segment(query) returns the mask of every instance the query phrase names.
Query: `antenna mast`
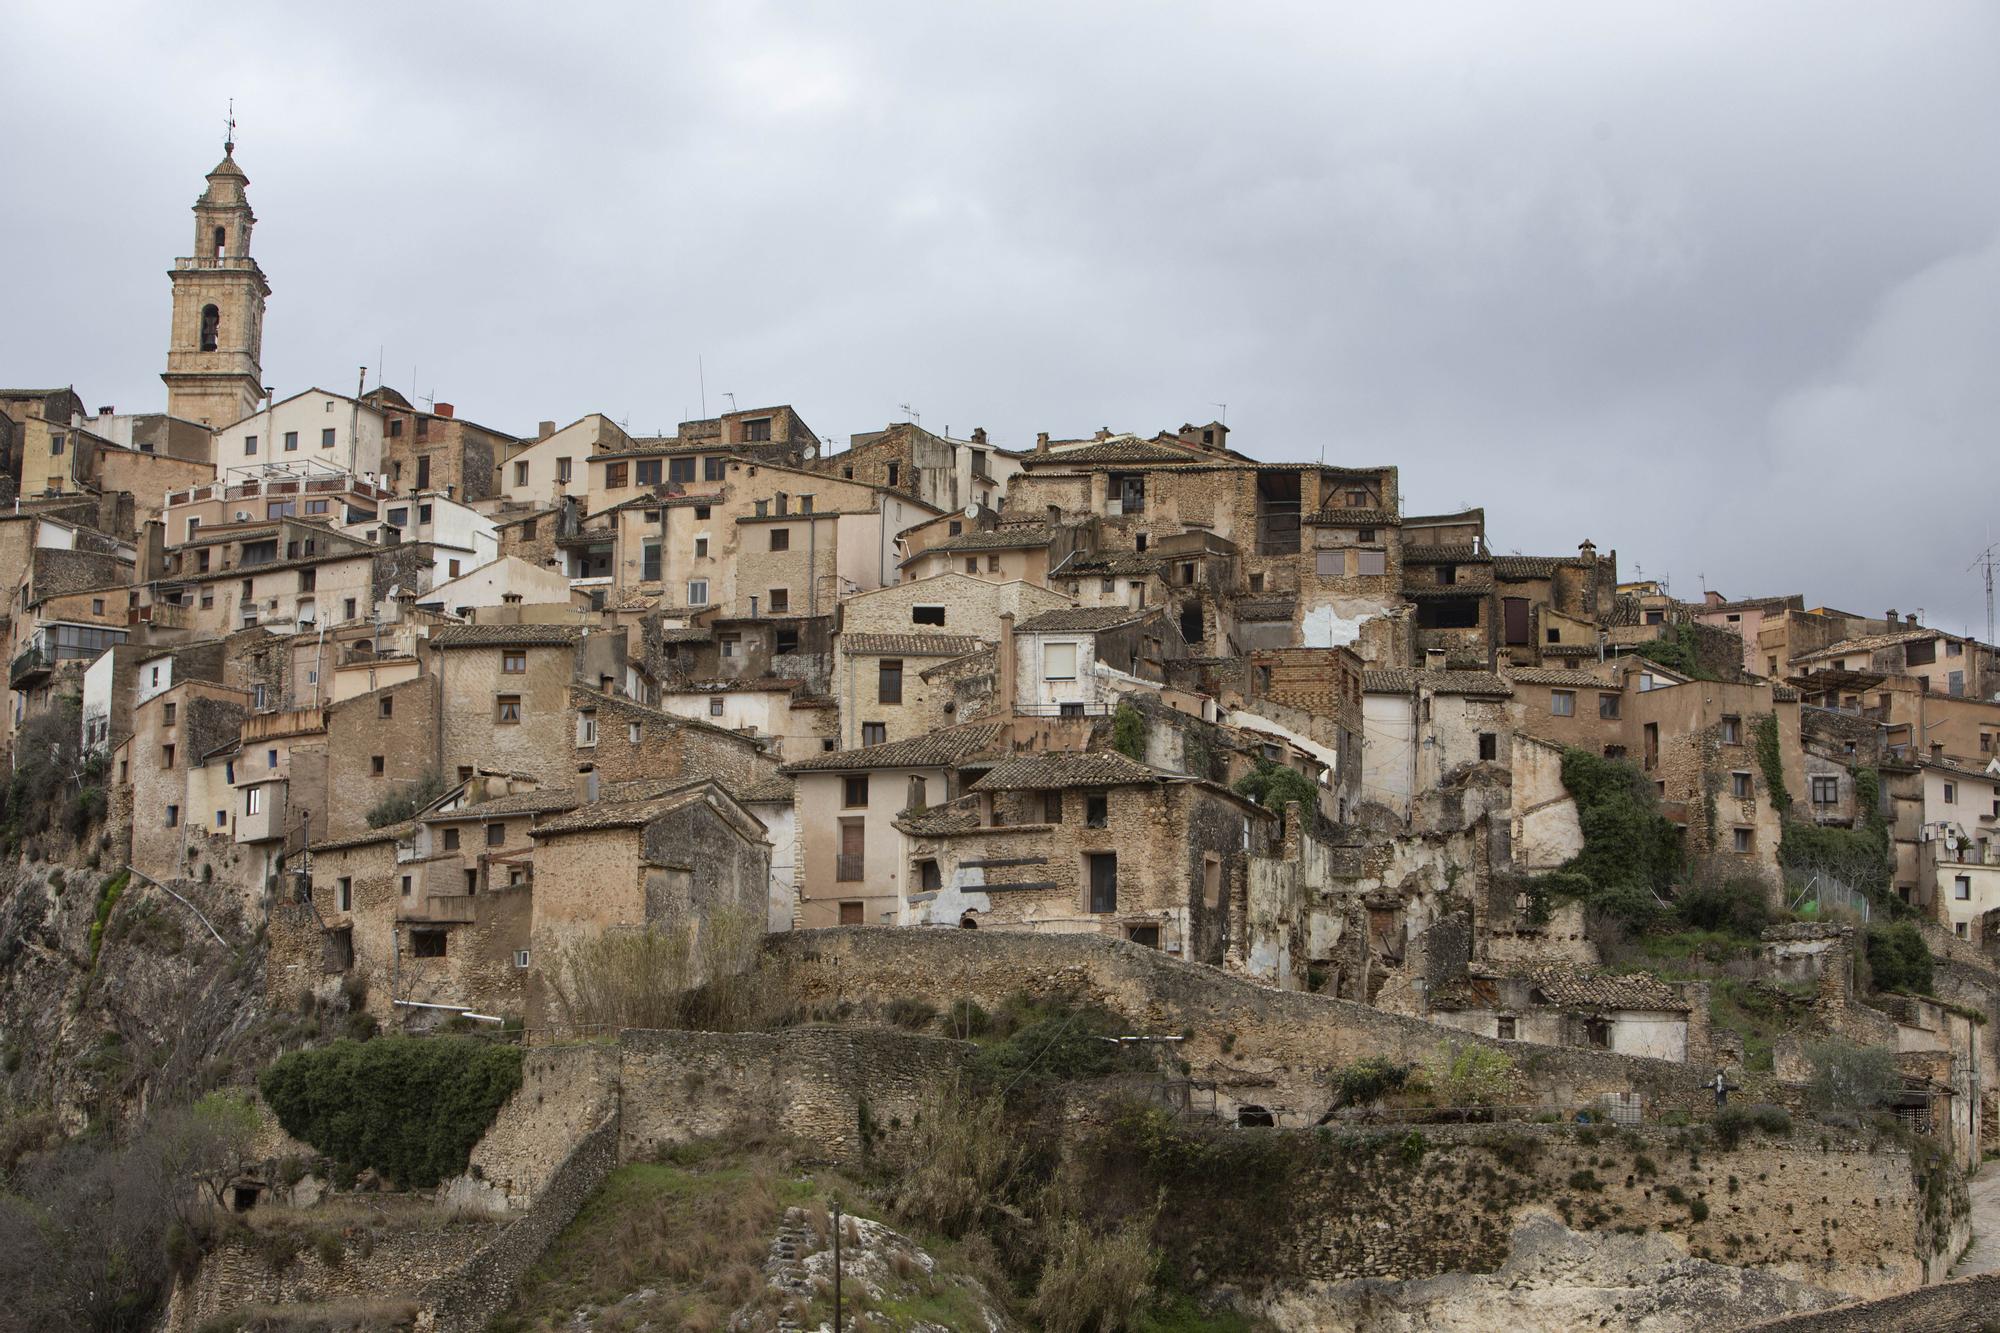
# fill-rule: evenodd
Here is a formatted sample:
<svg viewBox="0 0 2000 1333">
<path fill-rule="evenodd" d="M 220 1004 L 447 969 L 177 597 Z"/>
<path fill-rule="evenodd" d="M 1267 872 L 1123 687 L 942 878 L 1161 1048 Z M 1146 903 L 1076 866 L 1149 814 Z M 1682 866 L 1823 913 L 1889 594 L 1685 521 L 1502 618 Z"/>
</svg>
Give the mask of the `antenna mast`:
<svg viewBox="0 0 2000 1333">
<path fill-rule="evenodd" d="M 1991 645 L 1995 638 L 1995 587 L 1994 570 L 1996 562 L 2000 562 L 2000 542 L 1992 543 L 1978 555 L 1968 569 L 1983 568 L 1985 585 L 1987 632 L 1986 644 Z"/>
</svg>

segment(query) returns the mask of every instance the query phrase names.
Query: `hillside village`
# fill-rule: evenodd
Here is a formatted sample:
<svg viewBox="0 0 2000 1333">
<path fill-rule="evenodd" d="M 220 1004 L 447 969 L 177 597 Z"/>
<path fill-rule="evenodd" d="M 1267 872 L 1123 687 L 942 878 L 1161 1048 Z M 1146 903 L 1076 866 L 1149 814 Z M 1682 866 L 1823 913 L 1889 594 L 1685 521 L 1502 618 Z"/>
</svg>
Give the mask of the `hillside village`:
<svg viewBox="0 0 2000 1333">
<path fill-rule="evenodd" d="M 252 252 L 248 179 L 230 149 L 195 200 L 192 254 L 173 259 L 165 411 L 121 412 L 65 388 L 0 391 L 0 575 L 5 581 L 8 896 L 1 931 L 11 1111 L 39 1107 L 51 1145 L 147 1101 L 77 1046 L 96 1005 L 164 1047 L 238 1040 L 243 1012 L 327 1017 L 319 1036 L 482 1040 L 520 1048 L 526 1078 L 452 1187 L 536 1239 L 492 1297 L 497 1247 L 403 1254 L 393 1282 L 352 1259 L 353 1281 L 412 1292 L 422 1327 L 483 1327 L 612 1166 L 726 1129 L 715 1104 L 760 1105 L 839 1164 L 918 1132 L 928 1088 L 978 1033 L 951 1015 L 1083 993 L 1139 1063 L 1088 1072 L 1143 1082 L 1171 1123 L 1230 1137 L 1393 1128 L 1384 1142 L 1469 1162 L 1497 1122 L 1541 1133 L 1564 1223 L 1649 1252 L 1627 1274 L 1683 1260 L 1762 1277 L 1754 1299 L 1662 1306 L 1631 1327 L 1719 1326 L 1941 1287 L 1972 1233 L 1963 1184 L 2000 1137 L 2000 650 L 1894 609 L 1836 610 L 1840 589 L 1706 591 L 1697 601 L 1622 575 L 1613 532 L 1580 530 L 1567 550 L 1509 555 L 1509 514 L 1407 512 L 1393 461 L 1286 462 L 1217 421 L 996 439 L 902 422 L 823 441 L 792 404 L 731 411 L 642 437 L 600 412 L 518 434 L 381 385 L 267 389 L 260 364 L 270 283 Z M 1285 1251 L 1277 1327 L 1332 1327 L 1327 1304 L 1285 1314 L 1298 1290 L 1493 1272 L 1510 1252 L 1511 1213 L 1475 1244 L 1449 1216 L 1458 1192 L 1405 1182 Z M 1596 1146 L 1557 1133 L 1689 1134 L 1733 1108 L 1757 1107 L 1761 1182 L 1796 1160 L 1826 1178 L 1760 1213 L 1735 1169 L 1699 1209 L 1627 1199 L 1677 1221 L 1591 1226 Z M 169 935 L 208 979 L 249 955 L 207 1037 L 176 1029 L 181 1003 L 107 999 L 90 977 L 121 948 L 159 969 Z M 673 940 L 650 964 L 690 995 L 778 977 L 794 1018 L 701 1023 L 605 980 L 620 940 Z M 231 1280 L 212 1260 L 176 1285 L 172 1328 L 224 1313 Z M 306 1206 L 251 1153 L 226 1171 L 241 1209 Z M 1188 1236 L 1210 1286 L 1256 1291 L 1255 1272 Z M 342 1287 L 331 1264 L 286 1298 L 308 1304 Z M 1425 1237 L 1380 1248 L 1372 1208 Z M 242 1066 L 183 1081 L 193 1092 L 257 1079 Z M 27 986 L 67 964 L 61 1005 Z"/>
</svg>

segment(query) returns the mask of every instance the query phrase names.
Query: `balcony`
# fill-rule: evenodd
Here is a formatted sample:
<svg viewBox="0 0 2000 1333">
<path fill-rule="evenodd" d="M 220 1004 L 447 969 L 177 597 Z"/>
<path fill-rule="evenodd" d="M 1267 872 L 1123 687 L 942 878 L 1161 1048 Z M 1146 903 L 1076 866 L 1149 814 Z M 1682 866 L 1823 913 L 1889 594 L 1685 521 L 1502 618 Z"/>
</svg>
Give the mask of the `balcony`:
<svg viewBox="0 0 2000 1333">
<path fill-rule="evenodd" d="M 10 665 L 9 684 L 12 690 L 26 690 L 45 682 L 53 666 L 52 660 L 39 644 L 33 644 L 14 657 Z"/>
<path fill-rule="evenodd" d="M 863 878 L 864 856 L 859 854 L 837 854 L 836 859 L 836 882 L 860 882 Z"/>
<path fill-rule="evenodd" d="M 468 894 L 431 894 L 426 896 L 421 909 L 404 914 L 403 919 L 445 924 L 470 924 L 476 921 L 476 897 Z"/>
</svg>

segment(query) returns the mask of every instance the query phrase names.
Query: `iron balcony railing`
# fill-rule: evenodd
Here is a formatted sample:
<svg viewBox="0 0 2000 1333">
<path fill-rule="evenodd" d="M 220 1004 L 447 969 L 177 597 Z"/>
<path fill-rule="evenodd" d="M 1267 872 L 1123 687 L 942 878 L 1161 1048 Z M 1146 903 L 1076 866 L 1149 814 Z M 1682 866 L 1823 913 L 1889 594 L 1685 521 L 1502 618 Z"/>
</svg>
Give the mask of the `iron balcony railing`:
<svg viewBox="0 0 2000 1333">
<path fill-rule="evenodd" d="M 859 854 L 847 854 L 843 853 L 836 856 L 836 881 L 841 882 L 859 882 L 863 877 L 863 869 L 864 857 Z"/>
</svg>

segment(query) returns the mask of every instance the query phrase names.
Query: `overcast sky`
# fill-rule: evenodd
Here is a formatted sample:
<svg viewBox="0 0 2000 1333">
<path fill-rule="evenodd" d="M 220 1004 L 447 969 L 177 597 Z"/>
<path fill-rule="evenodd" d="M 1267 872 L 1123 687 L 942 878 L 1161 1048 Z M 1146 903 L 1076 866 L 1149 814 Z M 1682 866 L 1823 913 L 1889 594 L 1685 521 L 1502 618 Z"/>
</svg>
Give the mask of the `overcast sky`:
<svg viewBox="0 0 2000 1333">
<path fill-rule="evenodd" d="M 1983 583 L 1967 565 L 1995 537 L 2000 368 L 2000 6 L 1978 3 L 1291 5 L 938 4 L 404 5 L 109 7 L 67 2 L 8 6 L 8 75 L 0 84 L 8 318 L 0 322 L 0 381 L 76 385 L 90 404 L 161 408 L 171 258 L 191 252 L 191 203 L 219 153 L 228 97 L 259 223 L 253 247 L 272 283 L 263 368 L 280 396 L 314 384 L 351 392 L 358 369 L 513 434 L 600 409 L 646 433 L 698 415 L 727 406 L 791 402 L 826 440 L 904 417 L 1017 446 L 1107 426 L 1145 433 L 1226 413 L 1237 447 L 1262 458 L 1400 465 L 1407 513 L 1483 503 L 1496 550 L 1561 553 L 1587 537 L 1682 596 L 1790 594 L 1864 613 L 1923 607 L 1933 624 L 1984 633 Z"/>
</svg>

